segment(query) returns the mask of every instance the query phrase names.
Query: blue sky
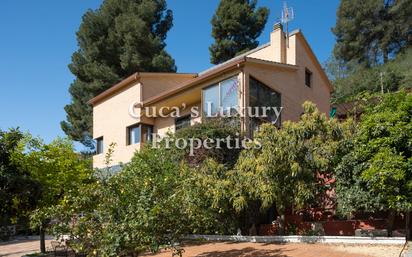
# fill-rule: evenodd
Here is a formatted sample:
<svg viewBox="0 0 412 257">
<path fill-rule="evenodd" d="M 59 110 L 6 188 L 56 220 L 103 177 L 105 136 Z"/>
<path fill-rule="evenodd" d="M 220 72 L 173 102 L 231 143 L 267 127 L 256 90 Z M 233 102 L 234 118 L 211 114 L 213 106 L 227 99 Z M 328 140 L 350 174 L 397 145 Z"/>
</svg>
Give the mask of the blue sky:
<svg viewBox="0 0 412 257">
<path fill-rule="evenodd" d="M 0 129 L 5 130 L 12 127 L 19 127 L 24 131 L 28 131 L 34 135 L 42 137 L 46 142 L 64 134 L 60 127 L 60 121 L 65 119 L 64 106 L 70 102 L 69 87 L 74 78 L 67 67 L 71 60 L 71 54 L 78 48 L 75 34 L 80 24 L 82 16 L 87 9 L 96 9 L 100 4 L 102 0 L 40 0 L 36 1 L 24 0 L 1 0 L 0 5 Z M 168 7 L 174 11 L 174 26 L 169 32 L 167 40 L 167 50 L 175 59 L 179 72 L 198 72 L 210 67 L 208 47 L 212 42 L 210 20 L 218 4 L 219 0 L 168 0 Z M 288 5 L 294 7 L 296 18 L 290 25 L 291 30 L 300 27 L 322 64 L 330 55 L 335 41 L 331 29 L 335 23 L 335 15 L 339 0 L 289 0 Z M 275 0 L 259 0 L 258 4 L 270 8 L 271 13 L 265 29 L 259 39 L 260 43 L 265 43 L 269 41 L 269 34 L 275 21 L 279 18 L 283 1 Z"/>
</svg>

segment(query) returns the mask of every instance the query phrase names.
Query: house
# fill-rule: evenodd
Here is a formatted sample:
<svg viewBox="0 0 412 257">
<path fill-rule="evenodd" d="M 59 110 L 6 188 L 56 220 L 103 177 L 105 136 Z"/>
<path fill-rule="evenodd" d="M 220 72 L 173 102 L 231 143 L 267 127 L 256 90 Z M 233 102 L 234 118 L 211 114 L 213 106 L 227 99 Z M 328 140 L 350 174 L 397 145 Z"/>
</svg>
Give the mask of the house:
<svg viewBox="0 0 412 257">
<path fill-rule="evenodd" d="M 197 74 L 189 73 L 161 73 L 137 72 L 88 101 L 93 107 L 93 135 L 97 143 L 97 153 L 93 158 L 93 164 L 96 169 L 104 167 L 105 154 L 111 143 L 116 143 L 112 157 L 112 165 L 129 162 L 135 151 L 140 149 L 141 145 L 150 139 L 152 133 L 162 136 L 181 128 L 201 121 L 202 117 L 194 117 L 189 113 L 194 106 L 203 115 L 207 109 L 213 113 L 220 107 L 279 106 L 283 107 L 280 118 L 277 122 L 288 120 L 298 120 L 303 111 L 302 106 L 303 102 L 307 100 L 314 102 L 322 112 L 328 115 L 330 108 L 330 97 L 332 86 L 305 38 L 300 30 L 293 31 L 287 36 L 283 29 L 281 24 L 275 24 L 270 36 L 270 42 Z M 240 118 L 241 130 L 248 134 L 265 121 L 274 121 L 274 116 L 270 114 L 263 120 L 258 118 L 246 116 Z M 147 108 L 155 110 L 164 109 L 170 112 L 174 107 L 181 110 L 179 117 L 168 116 L 164 117 L 149 115 Z"/>
</svg>

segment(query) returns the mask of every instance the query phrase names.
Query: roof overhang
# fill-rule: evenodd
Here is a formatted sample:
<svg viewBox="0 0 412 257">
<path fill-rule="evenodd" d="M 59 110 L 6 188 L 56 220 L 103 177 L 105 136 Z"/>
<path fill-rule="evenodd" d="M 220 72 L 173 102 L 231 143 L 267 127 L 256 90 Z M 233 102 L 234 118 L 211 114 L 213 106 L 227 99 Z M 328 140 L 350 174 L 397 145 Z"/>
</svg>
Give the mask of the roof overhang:
<svg viewBox="0 0 412 257">
<path fill-rule="evenodd" d="M 197 77 L 197 73 L 176 73 L 156 72 L 137 72 L 116 84 L 111 87 L 98 95 L 91 99 L 86 103 L 93 105 L 94 105 L 102 101 L 118 92 L 122 90 L 131 84 L 137 82 L 143 77 L 147 77 L 170 76 L 179 76 L 191 78 Z"/>
</svg>

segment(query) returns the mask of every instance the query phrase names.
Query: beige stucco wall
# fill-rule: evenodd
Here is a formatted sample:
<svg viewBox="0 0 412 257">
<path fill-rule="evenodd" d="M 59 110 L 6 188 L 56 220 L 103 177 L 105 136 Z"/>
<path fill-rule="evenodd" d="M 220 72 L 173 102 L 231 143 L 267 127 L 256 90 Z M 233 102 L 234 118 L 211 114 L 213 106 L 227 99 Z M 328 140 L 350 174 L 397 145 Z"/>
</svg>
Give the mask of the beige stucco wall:
<svg viewBox="0 0 412 257">
<path fill-rule="evenodd" d="M 328 80 L 323 72 L 322 68 L 311 51 L 300 34 L 293 37 L 296 42 L 296 64 L 299 68 L 298 75 L 298 80 L 306 87 L 303 96 L 304 99 L 309 100 L 316 104 L 320 110 L 328 116 L 330 111 L 330 93 L 331 88 L 329 88 Z M 312 84 L 310 88 L 305 85 L 305 68 L 308 68 L 312 73 Z"/>
<path fill-rule="evenodd" d="M 96 138 L 103 136 L 104 153 L 93 156 L 93 166 L 96 168 L 101 168 L 105 167 L 105 155 L 111 143 L 116 143 L 113 156 L 112 155 L 113 162 L 109 165 L 116 165 L 120 163 L 129 162 L 135 151 L 139 149 L 139 144 L 133 145 L 126 145 L 126 128 L 138 122 L 139 121 L 129 115 L 129 106 L 134 102 L 140 100 L 141 84 L 136 82 L 104 101 L 93 107 L 93 137 Z"/>
<path fill-rule="evenodd" d="M 322 69 L 311 51 L 310 47 L 306 44 L 305 40 L 299 32 L 291 34 L 286 44 L 285 33 L 279 27 L 271 32 L 270 41 L 270 45 L 256 52 L 249 55 L 248 57 L 294 65 L 298 67 L 298 71 L 283 70 L 260 65 L 249 65 L 245 68 L 246 76 L 253 76 L 282 94 L 282 104 L 284 108 L 282 112 L 282 120 L 298 120 L 303 110 L 301 107 L 304 101 L 308 100 L 316 103 L 319 109 L 328 115 L 330 108 L 330 91 L 328 83 L 322 73 Z M 305 70 L 307 67 L 312 73 L 312 86 L 308 88 L 305 84 Z"/>
<path fill-rule="evenodd" d="M 316 104 L 321 111 L 328 115 L 330 108 L 330 90 L 327 83 L 322 75 L 321 69 L 307 47 L 302 38 L 296 35 L 292 35 L 289 40 L 289 48 L 287 48 L 287 58 L 289 63 L 296 63 L 298 70 L 284 69 L 256 64 L 247 64 L 244 70 L 247 77 L 252 76 L 282 94 L 281 95 L 282 106 L 285 108 L 282 111 L 282 121 L 288 120 L 297 121 L 303 111 L 302 104 L 306 101 L 310 101 Z M 312 83 L 311 87 L 305 86 L 305 70 L 307 67 L 312 73 Z"/>
</svg>

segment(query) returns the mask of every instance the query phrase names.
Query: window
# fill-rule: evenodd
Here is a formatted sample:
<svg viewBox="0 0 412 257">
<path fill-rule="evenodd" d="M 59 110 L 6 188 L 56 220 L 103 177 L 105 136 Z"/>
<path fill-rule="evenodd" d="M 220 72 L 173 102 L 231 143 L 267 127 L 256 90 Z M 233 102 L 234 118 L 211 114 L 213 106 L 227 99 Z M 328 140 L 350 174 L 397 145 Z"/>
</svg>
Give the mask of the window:
<svg viewBox="0 0 412 257">
<path fill-rule="evenodd" d="M 139 143 L 144 142 L 142 143 L 152 140 L 153 126 L 145 124 L 137 124 L 131 126 L 127 128 L 127 144 L 130 145 Z"/>
<path fill-rule="evenodd" d="M 103 146 L 103 137 L 99 137 L 101 138 L 97 138 L 96 141 L 96 154 L 102 154 L 104 149 Z"/>
<path fill-rule="evenodd" d="M 128 140 L 127 144 L 130 145 L 140 143 L 140 125 L 134 125 L 129 127 L 128 126 L 127 132 L 128 130 Z"/>
<path fill-rule="evenodd" d="M 252 109 L 252 116 L 250 120 L 251 131 L 258 130 L 259 126 L 263 123 L 268 122 L 272 122 L 276 121 L 276 126 L 280 127 L 281 121 L 280 117 L 277 117 L 276 111 L 272 109 L 275 107 L 281 108 L 281 94 L 275 91 L 269 87 L 257 80 L 252 77 L 250 79 L 249 87 L 250 91 L 249 96 L 249 107 L 256 107 Z M 264 117 L 263 107 L 271 109 L 266 112 L 266 117 Z"/>
<path fill-rule="evenodd" d="M 183 128 L 189 127 L 191 124 L 191 119 L 190 115 L 185 116 L 181 117 L 175 119 L 175 130 L 177 131 Z"/>
<path fill-rule="evenodd" d="M 238 104 L 238 81 L 236 76 L 231 78 L 223 81 L 217 84 L 208 87 L 203 90 L 203 112 L 208 116 L 214 115 L 219 112 L 221 107 L 226 112 L 230 108 L 237 108 Z"/>
<path fill-rule="evenodd" d="M 305 72 L 305 85 L 309 87 L 313 86 L 312 85 L 312 72 L 308 69 L 306 67 Z"/>
<path fill-rule="evenodd" d="M 143 143 L 148 142 L 152 140 L 153 128 L 153 126 L 152 125 L 142 124 L 141 127 L 141 135 L 142 141 Z"/>
</svg>

